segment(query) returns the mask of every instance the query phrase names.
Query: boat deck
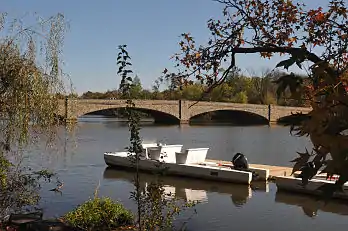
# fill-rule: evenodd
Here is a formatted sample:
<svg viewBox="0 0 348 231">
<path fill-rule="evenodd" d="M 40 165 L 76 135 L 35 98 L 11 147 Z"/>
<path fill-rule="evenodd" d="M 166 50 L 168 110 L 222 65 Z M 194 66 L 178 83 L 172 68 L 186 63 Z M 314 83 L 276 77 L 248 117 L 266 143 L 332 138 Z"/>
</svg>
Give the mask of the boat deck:
<svg viewBox="0 0 348 231">
<path fill-rule="evenodd" d="M 269 169 L 269 176 L 271 179 L 278 176 L 290 176 L 292 169 L 291 167 L 277 166 L 268 165 L 258 164 L 250 164 L 250 167 L 255 168 Z M 207 162 L 212 162 L 222 164 L 231 164 L 231 162 L 229 161 L 217 160 L 209 159 L 204 160 Z"/>
</svg>

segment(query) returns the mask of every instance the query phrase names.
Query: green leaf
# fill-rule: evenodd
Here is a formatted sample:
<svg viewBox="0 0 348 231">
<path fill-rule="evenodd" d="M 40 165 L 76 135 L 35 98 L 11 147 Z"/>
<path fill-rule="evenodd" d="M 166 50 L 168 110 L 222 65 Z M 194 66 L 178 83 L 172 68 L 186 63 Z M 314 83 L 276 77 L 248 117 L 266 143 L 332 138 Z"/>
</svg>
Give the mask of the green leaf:
<svg viewBox="0 0 348 231">
<path fill-rule="evenodd" d="M 278 100 L 283 93 L 284 93 L 288 87 L 293 97 L 298 95 L 297 89 L 303 84 L 303 78 L 300 77 L 295 75 L 294 73 L 290 73 L 289 75 L 285 75 L 281 77 L 274 81 L 272 81 L 278 85 L 278 87 L 276 92 L 277 94 L 277 95 Z"/>
<path fill-rule="evenodd" d="M 301 168 L 302 167 L 306 164 L 311 156 L 307 149 L 306 148 L 306 152 L 304 153 L 296 152 L 301 156 L 289 162 L 295 162 L 295 164 L 292 171 L 291 175 L 297 171 L 299 171 Z"/>
<path fill-rule="evenodd" d="M 302 69 L 302 67 L 301 62 L 297 60 L 296 63 L 299 68 Z"/>
<path fill-rule="evenodd" d="M 292 57 L 286 60 L 284 60 L 280 62 L 275 66 L 277 67 L 283 67 L 288 70 L 288 68 L 294 64 L 296 60 Z"/>
</svg>

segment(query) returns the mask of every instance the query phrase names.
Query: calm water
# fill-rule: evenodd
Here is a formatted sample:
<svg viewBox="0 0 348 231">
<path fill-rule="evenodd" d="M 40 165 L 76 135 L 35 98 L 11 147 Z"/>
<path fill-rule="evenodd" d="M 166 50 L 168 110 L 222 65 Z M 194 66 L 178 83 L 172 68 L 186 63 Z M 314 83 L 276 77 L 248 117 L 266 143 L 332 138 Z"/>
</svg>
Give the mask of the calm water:
<svg viewBox="0 0 348 231">
<path fill-rule="evenodd" d="M 343 228 L 348 224 L 348 206 L 334 201 L 326 206 L 310 198 L 287 193 L 278 193 L 274 184 L 258 185 L 258 190 L 253 191 L 246 186 L 185 179 L 174 177 L 165 177 L 164 181 L 167 190 L 175 193 L 182 198 L 193 199 L 202 201 L 197 207 L 197 213 L 188 223 L 189 230 L 284 230 L 319 230 Z M 129 136 L 128 127 L 114 119 L 109 118 L 85 117 L 80 120 L 73 139 L 62 131 L 59 147 L 60 153 L 47 157 L 48 150 L 43 150 L 41 146 L 34 150 L 37 155 L 31 155 L 32 166 L 46 166 L 55 169 L 64 183 L 63 195 L 48 192 L 49 185 L 43 191 L 43 206 L 45 210 L 45 216 L 58 216 L 63 214 L 94 195 L 94 191 L 100 181 L 99 195 L 109 196 L 116 200 L 123 202 L 128 208 L 135 209 L 134 204 L 129 198 L 129 192 L 134 189 L 131 182 L 133 176 L 130 172 L 115 170 L 106 168 L 103 158 L 103 152 L 122 149 L 129 144 Z M 305 147 L 312 148 L 307 138 L 298 138 L 290 136 L 289 129 L 279 126 L 255 126 L 247 127 L 225 126 L 154 126 L 149 124 L 142 127 L 141 134 L 144 140 L 153 141 L 160 141 L 173 144 L 184 144 L 184 148 L 193 147 L 210 147 L 208 158 L 230 160 L 235 152 L 242 152 L 246 154 L 250 162 L 267 164 L 291 166 L 289 161 L 296 156 L 296 151 L 303 151 Z M 142 174 L 143 183 L 151 181 L 152 175 Z"/>
</svg>

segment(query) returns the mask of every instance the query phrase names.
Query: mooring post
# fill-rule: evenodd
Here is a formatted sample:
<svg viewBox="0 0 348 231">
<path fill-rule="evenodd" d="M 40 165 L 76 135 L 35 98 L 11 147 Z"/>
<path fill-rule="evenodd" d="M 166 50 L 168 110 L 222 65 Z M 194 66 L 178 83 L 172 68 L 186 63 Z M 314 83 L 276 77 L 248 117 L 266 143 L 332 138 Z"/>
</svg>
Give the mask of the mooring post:
<svg viewBox="0 0 348 231">
<path fill-rule="evenodd" d="M 181 121 L 182 117 L 182 103 L 181 98 L 178 103 L 180 104 L 178 104 L 179 108 L 179 118 Z"/>
<path fill-rule="evenodd" d="M 269 104 L 268 107 L 268 119 L 269 123 L 268 123 L 270 127 L 271 123 L 271 104 Z"/>
<path fill-rule="evenodd" d="M 66 96 L 65 99 L 65 119 L 64 117 L 65 121 L 68 119 L 68 96 Z"/>
</svg>

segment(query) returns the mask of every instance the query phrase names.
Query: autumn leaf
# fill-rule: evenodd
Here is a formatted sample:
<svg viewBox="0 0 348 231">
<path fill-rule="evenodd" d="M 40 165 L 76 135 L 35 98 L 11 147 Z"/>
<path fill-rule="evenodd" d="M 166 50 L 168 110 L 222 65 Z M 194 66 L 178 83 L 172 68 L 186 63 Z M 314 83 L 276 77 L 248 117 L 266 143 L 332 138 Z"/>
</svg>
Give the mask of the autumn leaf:
<svg viewBox="0 0 348 231">
<path fill-rule="evenodd" d="M 278 100 L 288 87 L 292 95 L 298 94 L 297 90 L 299 89 L 303 82 L 303 80 L 302 78 L 291 73 L 291 74 L 283 76 L 274 81 L 272 81 L 278 85 L 278 87 L 276 92 L 277 94 L 277 95 Z"/>
<path fill-rule="evenodd" d="M 325 7 L 310 9 L 303 4 L 285 1 L 232 0 L 234 1 L 220 1 L 224 6 L 224 18 L 217 20 L 210 19 L 207 26 L 211 35 L 206 45 L 198 46 L 205 52 L 198 55 L 196 49 L 184 49 L 191 46 L 193 39 L 185 39 L 184 48 L 178 62 L 185 70 L 179 72 L 186 73 L 185 77 L 194 76 L 204 84 L 211 86 L 217 79 L 217 69 L 223 65 L 226 69 L 236 67 L 237 54 L 259 54 L 263 60 L 279 54 L 289 55 L 290 57 L 277 63 L 276 67 L 288 70 L 296 64 L 300 69 L 305 69 L 307 76 L 301 76 L 286 73 L 272 82 L 277 84 L 277 103 L 290 106 L 298 105 L 311 107 L 312 111 L 305 115 L 294 115 L 288 122 L 291 134 L 297 136 L 308 136 L 314 147 L 316 148 L 325 146 L 325 154 L 315 153 L 313 161 L 320 165 L 329 153 L 333 159 L 346 155 L 339 152 L 340 149 L 348 148 L 348 135 L 342 133 L 341 128 L 348 127 L 348 82 L 341 78 L 343 71 L 348 69 L 348 36 L 347 1 L 337 0 L 330 0 Z M 308 153 L 294 160 L 294 166 L 293 171 L 299 170 L 308 160 Z M 331 165 L 326 166 L 325 171 L 332 172 Z M 248 28 L 248 34 L 241 33 L 244 28 Z M 336 162 L 332 165 L 337 167 L 340 163 Z"/>
<path fill-rule="evenodd" d="M 325 20 L 325 14 L 321 12 L 320 12 L 315 16 L 315 20 L 319 22 L 321 22 Z"/>
<path fill-rule="evenodd" d="M 293 167 L 291 175 L 293 175 L 295 172 L 300 170 L 308 161 L 311 156 L 308 151 L 307 148 L 305 153 L 302 153 L 298 152 L 296 153 L 300 156 L 299 157 L 291 161 L 289 161 L 295 163 L 294 167 Z"/>
<path fill-rule="evenodd" d="M 287 69 L 291 66 L 296 62 L 296 60 L 292 58 L 288 58 L 290 59 L 284 60 L 282 61 L 277 64 L 276 67 L 285 67 L 283 68 Z"/>
<path fill-rule="evenodd" d="M 288 41 L 291 42 L 297 42 L 297 38 L 295 37 L 290 38 Z"/>
</svg>

